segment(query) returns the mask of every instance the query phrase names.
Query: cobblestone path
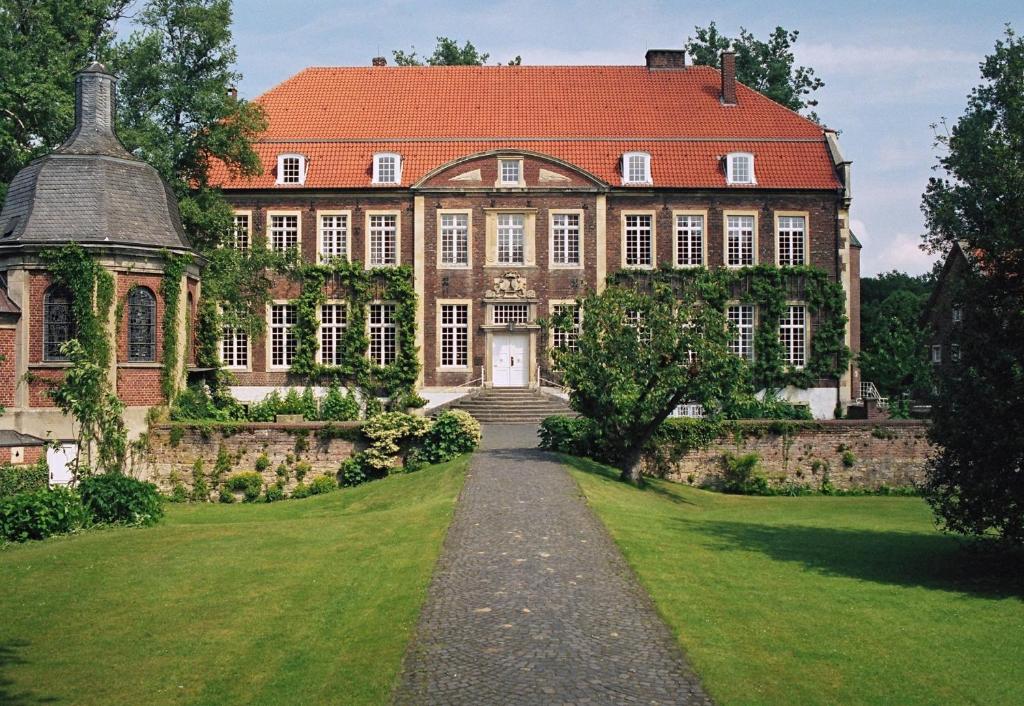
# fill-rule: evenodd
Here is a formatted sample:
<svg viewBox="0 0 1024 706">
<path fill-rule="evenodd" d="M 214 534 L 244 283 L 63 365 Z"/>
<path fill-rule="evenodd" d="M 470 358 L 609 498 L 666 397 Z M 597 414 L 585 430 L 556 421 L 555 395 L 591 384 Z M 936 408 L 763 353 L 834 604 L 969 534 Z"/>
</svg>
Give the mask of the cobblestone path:
<svg viewBox="0 0 1024 706">
<path fill-rule="evenodd" d="M 675 642 L 604 529 L 586 505 L 571 477 L 553 458 L 536 448 L 536 428 L 529 425 L 485 426 L 483 450 L 474 455 L 468 480 L 457 508 L 395 699 L 400 704 L 710 704 Z"/>
</svg>

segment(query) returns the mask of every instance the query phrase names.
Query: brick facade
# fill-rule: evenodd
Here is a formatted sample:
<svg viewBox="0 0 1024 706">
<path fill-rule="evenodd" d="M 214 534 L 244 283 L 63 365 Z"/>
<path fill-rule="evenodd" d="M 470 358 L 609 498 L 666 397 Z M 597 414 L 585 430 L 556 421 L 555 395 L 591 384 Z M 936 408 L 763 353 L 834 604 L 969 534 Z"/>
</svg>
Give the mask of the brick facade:
<svg viewBox="0 0 1024 706">
<path fill-rule="evenodd" d="M 12 327 L 2 327 L 0 331 L 0 407 L 9 407 L 13 405 L 16 382 L 16 329 Z"/>
<path fill-rule="evenodd" d="M 0 447 L 0 464 L 5 464 L 12 463 L 17 466 L 26 465 L 33 465 L 41 459 L 45 457 L 46 449 L 44 446 L 28 446 L 22 447 L 22 455 L 21 459 L 17 461 L 13 461 L 13 448 L 9 447 Z"/>
</svg>

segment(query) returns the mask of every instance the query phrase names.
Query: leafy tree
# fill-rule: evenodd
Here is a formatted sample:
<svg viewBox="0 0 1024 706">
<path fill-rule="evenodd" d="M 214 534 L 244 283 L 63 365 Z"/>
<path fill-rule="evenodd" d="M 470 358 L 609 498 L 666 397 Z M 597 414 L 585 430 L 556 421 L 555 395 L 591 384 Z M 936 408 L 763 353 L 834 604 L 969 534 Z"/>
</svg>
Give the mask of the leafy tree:
<svg viewBox="0 0 1024 706">
<path fill-rule="evenodd" d="M 3 78 L 0 82 L 0 204 L 5 197 L 7 185 L 17 172 L 30 161 L 56 148 L 72 129 L 74 114 L 74 75 L 91 59 L 104 54 L 112 41 L 111 24 L 122 15 L 129 0 L 0 0 L 0 64 L 3 68 Z"/>
<path fill-rule="evenodd" d="M 912 276 L 895 270 L 872 278 L 861 279 L 861 332 L 862 348 L 860 363 L 863 379 L 874 383 L 883 394 L 889 395 L 926 390 L 930 388 L 931 367 L 925 357 L 926 330 L 920 325 L 924 308 L 934 284 L 933 275 Z"/>
<path fill-rule="evenodd" d="M 738 81 L 754 89 L 782 105 L 796 111 L 812 108 L 819 103 L 810 96 L 826 84 L 816 76 L 813 68 L 795 65 L 795 58 L 792 49 L 798 38 L 800 32 L 777 27 L 766 40 L 759 40 L 749 31 L 741 27 L 738 38 L 730 38 L 720 33 L 715 23 L 711 22 L 707 27 L 695 27 L 696 36 L 688 38 L 684 47 L 695 64 L 719 68 L 721 51 L 732 48 L 736 54 L 736 76 Z M 812 110 L 807 116 L 818 123 L 818 116 Z"/>
<path fill-rule="evenodd" d="M 978 536 L 994 535 L 1017 544 L 1024 543 L 1024 338 L 1019 334 L 1024 326 L 1024 232 L 1019 228 L 1024 214 L 1024 43 L 1009 26 L 991 54 L 981 64 L 982 83 L 970 92 L 966 111 L 949 133 L 937 141 L 945 151 L 938 161 L 944 175 L 930 179 L 922 204 L 929 231 L 924 240 L 934 251 L 943 251 L 959 242 L 973 265 L 957 295 L 964 312 L 960 333 L 961 362 L 943 369 L 929 437 L 942 449 L 930 464 L 925 496 L 947 530 Z"/>
<path fill-rule="evenodd" d="M 641 483 L 640 460 L 644 449 L 653 434 L 678 405 L 685 402 L 701 404 L 714 416 L 743 389 L 749 376 L 744 362 L 728 350 L 732 333 L 723 314 L 712 307 L 701 306 L 690 295 L 679 300 L 669 287 L 655 284 L 648 292 L 611 284 L 602 294 L 590 295 L 579 302 L 581 312 L 577 351 L 557 350 L 553 353 L 570 391 L 570 406 L 595 424 L 605 447 L 601 452 L 620 467 L 623 480 Z M 553 317 L 553 326 L 571 329 L 570 313 L 564 312 Z"/>
<path fill-rule="evenodd" d="M 491 54 L 487 53 L 480 53 L 468 39 L 463 46 L 459 47 L 457 40 L 446 37 L 437 37 L 437 43 L 433 52 L 429 57 L 423 58 L 419 57 L 413 46 L 408 53 L 402 50 L 393 50 L 392 53 L 397 66 L 454 66 L 458 65 L 479 66 L 485 65 Z M 511 66 L 521 64 L 521 57 L 517 56 L 507 63 Z"/>
</svg>

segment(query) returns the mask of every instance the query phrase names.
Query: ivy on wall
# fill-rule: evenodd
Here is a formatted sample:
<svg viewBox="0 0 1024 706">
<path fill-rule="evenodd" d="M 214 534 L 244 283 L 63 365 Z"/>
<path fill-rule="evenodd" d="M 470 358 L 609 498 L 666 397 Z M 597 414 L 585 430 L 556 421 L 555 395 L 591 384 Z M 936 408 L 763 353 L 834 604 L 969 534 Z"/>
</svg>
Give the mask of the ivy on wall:
<svg viewBox="0 0 1024 706">
<path fill-rule="evenodd" d="M 178 337 L 178 315 L 180 304 L 181 279 L 192 260 L 190 255 L 174 255 L 165 251 L 165 268 L 160 287 L 160 295 L 164 303 L 164 318 L 162 323 L 163 343 L 163 363 L 161 373 L 161 389 L 166 400 L 171 401 L 176 390 L 177 371 L 181 358 Z"/>
<path fill-rule="evenodd" d="M 111 359 L 111 350 L 107 327 L 115 292 L 113 275 L 101 266 L 98 261 L 76 243 L 71 243 L 60 248 L 43 250 L 40 256 L 51 274 L 54 284 L 68 289 L 71 295 L 73 319 L 75 323 L 75 336 L 91 362 L 104 369 L 109 367 Z"/>
<path fill-rule="evenodd" d="M 831 280 L 824 270 L 808 266 L 777 267 L 771 264 L 736 269 L 678 268 L 665 267 L 652 271 L 621 270 L 609 276 L 609 281 L 618 284 L 639 287 L 667 284 L 679 293 L 695 291 L 697 298 L 721 310 L 731 301 L 757 305 L 754 335 L 754 359 L 751 369 L 752 381 L 756 387 L 779 388 L 789 385 L 805 388 L 814 386 L 819 379 L 839 378 L 850 361 L 850 352 L 845 343 L 845 293 L 841 284 Z M 787 304 L 796 301 L 805 303 L 811 323 L 807 360 L 804 368 L 796 369 L 785 366 L 778 326 Z"/>
</svg>

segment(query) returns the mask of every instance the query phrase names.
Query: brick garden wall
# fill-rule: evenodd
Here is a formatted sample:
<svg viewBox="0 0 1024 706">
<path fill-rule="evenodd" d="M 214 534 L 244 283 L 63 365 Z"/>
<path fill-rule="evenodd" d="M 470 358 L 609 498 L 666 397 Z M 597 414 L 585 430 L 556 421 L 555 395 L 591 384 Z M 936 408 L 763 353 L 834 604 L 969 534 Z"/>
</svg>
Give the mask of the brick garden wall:
<svg viewBox="0 0 1024 706">
<path fill-rule="evenodd" d="M 926 437 L 928 423 L 915 420 L 889 420 L 884 422 L 853 420 L 831 420 L 819 422 L 788 437 L 777 434 L 744 435 L 742 439 L 723 438 L 705 448 L 691 451 L 681 458 L 672 459 L 664 477 L 677 482 L 715 486 L 721 482 L 723 455 L 757 453 L 764 473 L 775 482 L 787 481 L 819 487 L 827 469 L 831 483 L 840 488 L 876 488 L 882 485 L 907 486 L 923 482 L 926 460 L 934 449 Z M 846 451 L 853 455 L 846 458 L 852 465 L 844 465 L 843 456 Z M 764 423 L 754 423 L 749 428 L 764 428 Z"/>
<path fill-rule="evenodd" d="M 172 477 L 175 473 L 186 486 L 191 487 L 193 464 L 201 457 L 207 476 L 213 471 L 221 447 L 232 457 L 232 472 L 254 471 L 256 460 L 261 454 L 267 454 L 271 464 L 263 474 L 264 482 L 270 484 L 279 480 L 275 470 L 283 463 L 290 469 L 285 489 L 291 490 L 297 482 L 294 473 L 294 465 L 301 460 L 309 463 L 312 469 L 305 479 L 306 484 L 317 476 L 337 473 L 341 462 L 366 447 L 358 432 L 361 423 L 307 423 L 299 424 L 253 423 L 221 427 L 213 426 L 184 426 L 165 424 L 152 426 L 149 434 L 150 450 L 139 471 L 142 478 L 154 482 L 164 491 L 169 491 L 173 484 Z M 327 426 L 356 439 L 342 438 L 321 439 L 317 432 Z"/>
</svg>

